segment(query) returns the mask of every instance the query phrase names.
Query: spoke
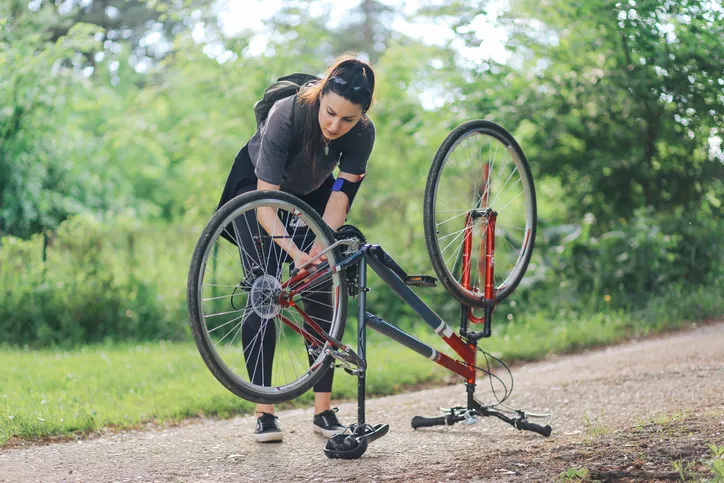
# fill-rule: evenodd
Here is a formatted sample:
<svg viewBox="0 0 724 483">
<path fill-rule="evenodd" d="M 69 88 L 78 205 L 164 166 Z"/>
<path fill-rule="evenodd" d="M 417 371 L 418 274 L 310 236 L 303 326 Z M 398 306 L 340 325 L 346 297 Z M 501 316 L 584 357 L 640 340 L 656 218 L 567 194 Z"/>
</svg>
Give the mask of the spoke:
<svg viewBox="0 0 724 483">
<path fill-rule="evenodd" d="M 468 228 L 463 228 L 460 230 L 458 230 L 450 233 L 441 237 L 438 237 L 438 242 L 442 241 L 443 240 L 452 236 L 458 235 L 459 233 L 463 232 Z"/>
<path fill-rule="evenodd" d="M 452 198 L 455 201 L 460 203 L 465 206 L 469 204 L 469 202 L 467 202 L 459 197 L 456 193 L 452 193 L 446 192 L 447 193 L 442 193 L 440 189 L 438 189 L 438 194 L 442 194 L 444 196 Z M 453 184 L 453 191 L 456 186 L 458 185 L 455 183 L 456 184 L 450 183 Z M 463 183 L 464 185 L 464 180 Z"/>
<path fill-rule="evenodd" d="M 224 266 L 230 270 L 232 272 L 234 272 L 234 269 L 229 266 L 225 263 L 221 262 L 213 253 L 213 250 L 210 251 L 210 256 L 214 259 L 220 264 Z M 210 274 L 210 275 L 214 275 L 210 272 L 209 272 L 207 268 L 205 266 L 204 271 Z"/>
<path fill-rule="evenodd" d="M 491 165 L 488 171 L 488 177 L 484 191 L 485 192 L 481 195 L 481 199 L 487 195 L 489 199 L 490 188 L 492 181 L 494 170 L 494 164 L 497 157 L 498 150 L 499 146 L 498 142 L 495 143 L 495 152 L 496 153 L 492 154 L 492 141 L 490 147 L 491 154 L 489 159 L 491 160 Z M 488 199 L 488 203 L 486 208 L 492 205 Z"/>
<path fill-rule="evenodd" d="M 252 264 L 258 264 L 259 267 L 263 269 L 261 266 L 262 258 L 258 250 L 257 245 L 254 240 L 254 232 L 250 227 L 248 218 L 245 213 L 243 217 L 247 227 L 251 243 L 257 258 L 251 257 Z M 261 235 L 261 230 L 265 230 L 261 224 L 258 219 L 258 215 L 255 211 L 253 216 L 256 221 L 257 227 L 259 230 L 259 235 Z M 251 210 L 248 211 L 251 212 Z"/>
<path fill-rule="evenodd" d="M 315 304 L 319 306 L 322 306 L 330 308 L 334 310 L 334 306 L 333 305 L 318 301 L 314 300 L 304 300 L 304 303 L 311 303 Z"/>
<path fill-rule="evenodd" d="M 204 315 L 204 319 L 209 318 L 235 313 L 241 312 L 241 311 L 245 309 L 238 309 L 236 310 L 208 315 Z"/>
<path fill-rule="evenodd" d="M 448 219 L 443 221 L 436 224 L 436 226 L 439 226 L 443 224 L 448 222 L 465 215 L 469 212 L 468 211 L 464 211 L 458 215 L 452 217 Z"/>
<path fill-rule="evenodd" d="M 243 323 L 243 320 L 237 324 L 230 330 L 220 339 L 216 342 L 214 343 L 214 347 L 218 346 L 230 333 L 234 332 L 237 328 L 237 327 L 240 328 Z"/>
<path fill-rule="evenodd" d="M 261 359 L 262 370 L 261 374 L 262 378 L 262 386 L 266 385 L 265 384 L 264 375 L 264 359 L 263 355 L 264 351 L 264 339 L 268 325 L 268 320 L 262 320 L 261 325 L 263 325 L 257 333 L 257 335 L 261 334 L 261 337 L 258 343 L 259 349 L 257 355 L 253 373 L 250 377 L 250 382 L 254 381 L 257 371 L 259 367 L 259 360 Z M 269 381 L 269 386 L 271 386 L 272 381 Z"/>
<path fill-rule="evenodd" d="M 504 192 L 507 185 L 510 180 L 517 171 L 517 167 L 516 165 L 514 169 L 513 169 L 503 185 L 498 192 L 493 200 L 490 204 L 489 206 L 492 206 L 494 202 L 498 199 L 503 192 Z M 520 180 L 520 176 L 518 179 Z"/>
<path fill-rule="evenodd" d="M 501 238 L 509 245 L 514 253 L 520 251 L 520 248 L 516 248 L 507 238 L 507 237 L 503 235 L 503 236 L 499 237 Z M 496 238 L 497 240 L 497 237 Z"/>
<path fill-rule="evenodd" d="M 207 333 L 210 334 L 219 329 L 227 325 L 236 321 L 244 318 L 246 314 L 247 313 L 245 313 L 228 321 L 223 324 L 218 326 L 213 329 L 210 330 L 209 331 L 207 327 Z"/>
<path fill-rule="evenodd" d="M 501 212 L 514 201 L 518 198 L 519 198 L 521 194 L 525 193 L 525 190 L 523 190 L 516 195 L 515 195 L 511 201 L 510 201 L 497 212 L 499 213 Z"/>
<path fill-rule="evenodd" d="M 451 245 L 462 235 L 464 234 L 465 230 L 464 228 L 446 247 L 441 250 L 441 254 L 442 253 Z"/>
<path fill-rule="evenodd" d="M 262 268 L 264 268 L 264 272 L 271 275 L 271 271 L 269 269 L 271 257 L 271 252 L 274 251 L 274 246 L 276 243 L 270 238 L 269 245 L 269 252 L 266 258 L 266 266 Z M 278 213 L 279 209 L 275 207 L 275 214 L 272 222 L 273 224 L 271 228 L 272 232 L 270 235 L 273 237 L 277 221 L 281 221 L 278 217 Z M 274 272 L 276 277 L 276 269 Z"/>
<path fill-rule="evenodd" d="M 520 227 L 516 227 L 496 222 L 496 228 L 499 227 L 503 227 L 508 229 L 521 231 L 524 232 L 527 230 L 525 227 L 521 228 Z"/>
<path fill-rule="evenodd" d="M 214 300 L 223 299 L 230 297 L 232 297 L 236 294 L 233 293 L 231 294 L 230 294 L 214 297 L 206 298 L 202 298 L 202 301 L 205 302 Z"/>
<path fill-rule="evenodd" d="M 299 314 L 295 314 L 295 311 L 288 309 L 284 309 L 290 312 L 288 313 L 294 317 L 286 317 L 293 322 L 295 322 L 297 326 L 303 327 L 303 323 L 301 326 L 297 320 L 291 320 L 295 317 L 299 317 Z M 298 355 L 297 355 L 296 351 L 292 351 L 292 353 L 300 364 L 304 372 L 308 372 L 308 369 L 305 368 L 304 362 L 300 360 Z M 304 337 L 300 335 L 301 343 L 306 347 L 305 341 Z M 286 340 L 286 334 L 285 337 Z M 308 360 L 307 363 L 308 366 Z"/>
<path fill-rule="evenodd" d="M 457 261 L 458 259 L 458 255 L 462 250 L 463 244 L 459 244 L 457 249 L 453 252 L 453 256 L 452 256 L 446 260 L 445 266 L 448 267 L 450 266 L 450 260 L 454 260 Z M 454 268 L 454 266 L 450 268 Z M 452 269 L 451 272 L 452 274 Z M 453 275 L 454 277 L 454 272 Z"/>
<path fill-rule="evenodd" d="M 254 257 L 248 252 L 241 242 L 242 238 L 238 228 L 236 225 L 235 220 L 231 220 L 231 225 L 233 229 L 236 236 L 233 236 L 227 229 L 228 225 L 224 229 L 225 232 L 237 242 L 237 246 L 239 251 L 239 255 L 241 259 L 242 267 L 243 269 L 244 263 L 244 254 L 249 261 L 255 261 Z M 249 213 L 249 210 L 241 215 L 246 221 L 246 218 Z M 249 235 L 252 241 L 253 246 L 253 234 L 249 228 Z M 231 254 L 229 255 L 233 258 Z M 248 228 L 248 221 L 247 226 Z"/>
</svg>

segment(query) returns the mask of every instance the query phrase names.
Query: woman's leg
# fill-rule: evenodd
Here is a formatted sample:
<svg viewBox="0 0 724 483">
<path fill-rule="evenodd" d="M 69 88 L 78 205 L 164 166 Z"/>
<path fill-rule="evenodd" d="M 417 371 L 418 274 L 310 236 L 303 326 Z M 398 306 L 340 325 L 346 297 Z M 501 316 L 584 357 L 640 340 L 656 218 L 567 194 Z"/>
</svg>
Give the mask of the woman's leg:
<svg viewBox="0 0 724 483">
<path fill-rule="evenodd" d="M 332 282 L 319 287 L 315 294 L 311 294 L 303 299 L 305 311 L 318 323 L 323 330 L 328 331 L 331 327 L 331 319 L 333 315 L 332 298 Z M 314 387 L 315 399 L 315 415 L 331 409 L 331 392 L 334 375 L 334 369 L 330 368 Z M 331 176 L 316 190 L 299 198 L 307 203 L 322 217 L 331 194 L 331 188 L 335 179 Z M 310 364 L 314 361 L 310 355 Z M 311 327 L 306 327 L 308 331 Z"/>
<path fill-rule="evenodd" d="M 263 386 L 271 386 L 272 380 L 272 367 L 276 342 L 276 327 L 274 318 L 265 317 L 263 307 L 259 306 L 250 294 L 241 323 L 241 332 L 242 344 L 249 380 L 253 384 Z M 239 243 L 242 262 L 246 282 L 251 282 L 261 276 L 266 275 L 278 276 L 278 254 L 271 254 L 270 250 L 274 250 L 276 246 L 270 246 L 270 241 L 259 243 L 259 230 L 255 214 L 253 210 L 234 220 L 235 230 L 234 236 Z"/>
<path fill-rule="evenodd" d="M 241 330 L 242 346 L 249 379 L 253 384 L 271 386 L 272 367 L 276 338 L 276 328 L 273 320 L 265 320 L 247 303 Z M 251 280 L 264 273 L 262 261 L 267 259 L 262 255 L 267 252 L 256 241 L 259 233 L 256 218 L 253 212 L 236 219 L 233 227 L 223 233 L 224 237 L 235 245 L 240 246 L 239 251 L 246 281 Z M 219 208 L 233 197 L 255 190 L 257 185 L 257 179 L 254 173 L 254 167 L 248 155 L 248 150 L 245 145 L 237 155 L 219 204 Z M 269 404 L 257 404 L 256 409 L 258 417 L 262 413 L 274 414 L 274 406 Z M 275 265 L 267 268 L 267 272 L 274 271 L 273 276 L 279 268 Z"/>
</svg>

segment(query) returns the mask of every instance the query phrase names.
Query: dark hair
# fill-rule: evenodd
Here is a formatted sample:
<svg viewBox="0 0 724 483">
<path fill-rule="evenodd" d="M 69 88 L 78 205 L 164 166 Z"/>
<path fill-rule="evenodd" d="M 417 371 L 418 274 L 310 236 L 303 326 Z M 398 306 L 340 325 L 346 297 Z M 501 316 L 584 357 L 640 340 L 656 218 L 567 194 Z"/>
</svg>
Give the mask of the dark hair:
<svg viewBox="0 0 724 483">
<path fill-rule="evenodd" d="M 372 67 L 367 63 L 359 60 L 348 54 L 337 58 L 327 70 L 324 76 L 321 80 L 302 89 L 298 95 L 297 101 L 307 108 L 303 126 L 302 144 L 307 157 L 315 162 L 322 143 L 322 133 L 318 119 L 321 96 L 329 92 L 334 92 L 351 102 L 362 106 L 363 114 L 360 120 L 365 125 L 368 121 L 366 114 L 374 102 L 374 96 L 375 76 Z"/>
</svg>

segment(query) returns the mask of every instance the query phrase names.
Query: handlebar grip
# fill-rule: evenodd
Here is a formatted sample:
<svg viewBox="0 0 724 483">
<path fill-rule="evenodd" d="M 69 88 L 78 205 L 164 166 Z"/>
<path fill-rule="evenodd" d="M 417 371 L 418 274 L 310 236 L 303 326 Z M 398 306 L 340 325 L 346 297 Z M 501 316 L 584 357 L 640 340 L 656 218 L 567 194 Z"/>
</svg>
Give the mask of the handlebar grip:
<svg viewBox="0 0 724 483">
<path fill-rule="evenodd" d="M 441 425 L 447 425 L 446 416 L 437 417 L 433 418 L 428 418 L 420 416 L 414 416 L 411 422 L 412 428 L 415 429 L 422 427 L 427 427 Z"/>
<path fill-rule="evenodd" d="M 526 430 L 535 432 L 544 436 L 549 437 L 553 429 L 548 425 L 544 426 L 526 421 L 522 420 L 514 420 L 514 427 L 520 430 Z"/>
</svg>

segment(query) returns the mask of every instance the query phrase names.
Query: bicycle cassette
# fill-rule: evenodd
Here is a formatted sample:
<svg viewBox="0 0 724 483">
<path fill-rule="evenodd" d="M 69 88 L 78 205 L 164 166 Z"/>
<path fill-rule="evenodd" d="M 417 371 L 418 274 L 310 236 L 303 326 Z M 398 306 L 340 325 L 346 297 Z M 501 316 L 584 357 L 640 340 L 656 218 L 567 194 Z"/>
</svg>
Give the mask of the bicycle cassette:
<svg viewBox="0 0 724 483">
<path fill-rule="evenodd" d="M 334 234 L 334 236 L 337 241 L 342 240 L 355 240 L 357 247 L 347 245 L 340 249 L 345 257 L 350 254 L 367 241 L 361 231 L 355 226 L 347 224 L 340 227 L 338 229 Z"/>
</svg>

